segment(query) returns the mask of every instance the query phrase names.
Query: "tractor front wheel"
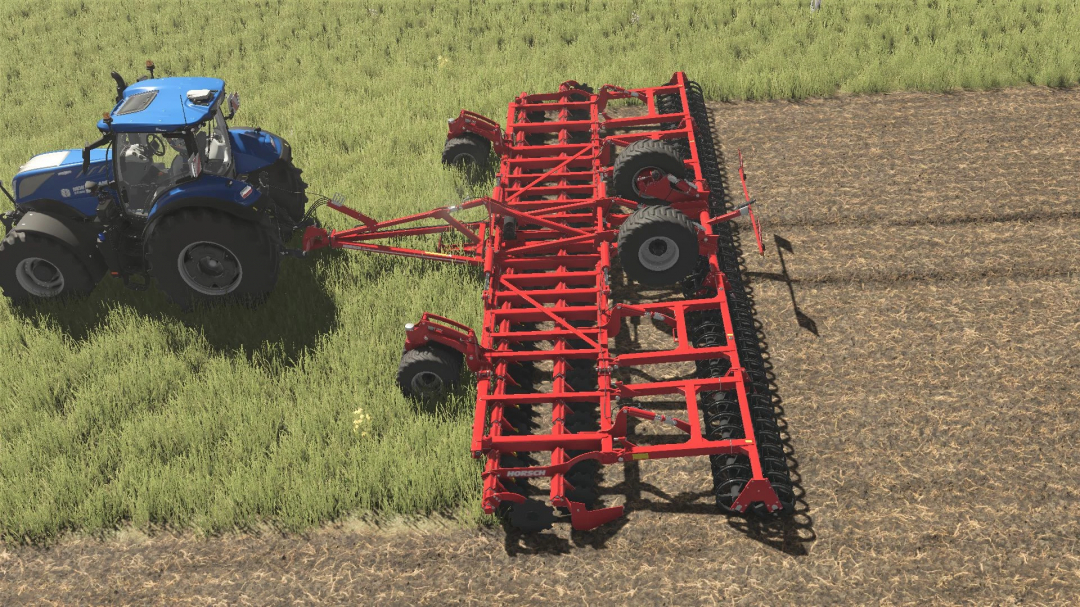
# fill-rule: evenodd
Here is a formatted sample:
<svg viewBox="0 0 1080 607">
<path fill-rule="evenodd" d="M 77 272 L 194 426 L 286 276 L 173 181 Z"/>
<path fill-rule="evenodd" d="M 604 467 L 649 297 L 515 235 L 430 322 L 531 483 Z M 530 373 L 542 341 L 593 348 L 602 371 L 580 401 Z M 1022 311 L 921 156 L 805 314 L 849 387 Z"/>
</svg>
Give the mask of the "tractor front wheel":
<svg viewBox="0 0 1080 607">
<path fill-rule="evenodd" d="M 55 299 L 83 296 L 90 293 L 104 273 L 91 272 L 70 247 L 59 241 L 43 235 L 12 230 L 0 243 L 0 288 L 13 303 L 20 304 L 34 300 Z"/>
<path fill-rule="evenodd" d="M 307 184 L 301 177 L 302 170 L 298 168 L 288 161 L 280 160 L 253 177 L 251 181 L 255 183 L 265 180 L 270 199 L 285 213 L 285 217 L 279 218 L 279 223 L 286 227 L 284 240 L 288 240 L 292 233 L 292 227 L 300 224 L 304 217 L 308 199 L 306 195 Z"/>
<path fill-rule="evenodd" d="M 261 303 L 276 284 L 280 257 L 267 231 L 262 226 L 207 209 L 181 210 L 166 217 L 154 229 L 147 246 L 150 272 L 169 299 L 187 310 L 196 302 L 212 303 L 237 301 L 249 304 Z"/>
</svg>

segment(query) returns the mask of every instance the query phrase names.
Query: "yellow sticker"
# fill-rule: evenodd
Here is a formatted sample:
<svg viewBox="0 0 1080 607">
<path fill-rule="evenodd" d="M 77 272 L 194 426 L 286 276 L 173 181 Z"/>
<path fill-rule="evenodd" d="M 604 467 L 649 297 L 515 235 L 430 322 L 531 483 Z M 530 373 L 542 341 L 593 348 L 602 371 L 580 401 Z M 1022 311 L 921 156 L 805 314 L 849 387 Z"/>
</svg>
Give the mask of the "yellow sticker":
<svg viewBox="0 0 1080 607">
<path fill-rule="evenodd" d="M 649 459 L 649 453 L 637 453 L 632 455 L 633 460 L 644 460 Z"/>
</svg>

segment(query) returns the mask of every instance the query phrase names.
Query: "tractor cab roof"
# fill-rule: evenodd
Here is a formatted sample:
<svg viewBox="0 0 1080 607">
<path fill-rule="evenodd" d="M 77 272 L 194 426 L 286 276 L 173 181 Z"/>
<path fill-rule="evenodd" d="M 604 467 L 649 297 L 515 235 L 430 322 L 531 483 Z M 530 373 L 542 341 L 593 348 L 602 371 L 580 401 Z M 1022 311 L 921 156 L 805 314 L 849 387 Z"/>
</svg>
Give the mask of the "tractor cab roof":
<svg viewBox="0 0 1080 607">
<path fill-rule="evenodd" d="M 207 119 L 224 94 L 224 81 L 217 78 L 187 77 L 170 77 L 172 78 L 148 79 L 132 84 L 124 90 L 123 97 L 111 111 L 112 122 L 110 126 L 102 119 L 98 124 L 99 130 L 118 132 L 169 132 L 200 124 Z"/>
</svg>

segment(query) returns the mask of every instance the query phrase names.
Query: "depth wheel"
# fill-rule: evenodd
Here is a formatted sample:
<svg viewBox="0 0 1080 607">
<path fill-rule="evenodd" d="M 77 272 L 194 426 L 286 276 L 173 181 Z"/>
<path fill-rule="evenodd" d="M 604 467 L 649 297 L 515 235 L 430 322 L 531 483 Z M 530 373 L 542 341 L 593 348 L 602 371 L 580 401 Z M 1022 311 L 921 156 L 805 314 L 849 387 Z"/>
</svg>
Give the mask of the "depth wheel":
<svg viewBox="0 0 1080 607">
<path fill-rule="evenodd" d="M 627 277 L 647 286 L 664 287 L 678 284 L 694 269 L 698 255 L 698 244 L 695 224 L 684 214 L 667 206 L 643 206 L 634 211 L 621 226 L 618 235 L 618 251 L 621 264 Z"/>
<path fill-rule="evenodd" d="M 13 230 L 0 243 L 0 288 L 13 303 L 20 304 L 35 300 L 56 299 L 84 296 L 91 292 L 105 271 L 91 272 L 87 264 L 82 262 L 72 249 L 60 241 L 35 233 L 26 233 Z"/>
<path fill-rule="evenodd" d="M 445 143 L 441 161 L 448 167 L 458 167 L 464 169 L 468 178 L 474 181 L 488 169 L 491 148 L 491 144 L 488 140 L 470 133 L 466 133 L 459 137 L 448 139 Z"/>
<path fill-rule="evenodd" d="M 463 358 L 461 353 L 446 348 L 435 346 L 422 346 L 404 353 L 399 364 L 397 379 L 398 384 L 405 396 L 427 402 L 433 401 L 442 397 L 459 384 Z"/>
<path fill-rule="evenodd" d="M 613 185 L 617 196 L 647 205 L 668 205 L 667 201 L 647 196 L 639 192 L 637 185 L 637 178 L 656 170 L 672 175 L 682 180 L 686 175 L 686 168 L 681 159 L 677 147 L 665 141 L 645 139 L 633 142 L 622 151 L 615 160 L 613 174 Z"/>
</svg>

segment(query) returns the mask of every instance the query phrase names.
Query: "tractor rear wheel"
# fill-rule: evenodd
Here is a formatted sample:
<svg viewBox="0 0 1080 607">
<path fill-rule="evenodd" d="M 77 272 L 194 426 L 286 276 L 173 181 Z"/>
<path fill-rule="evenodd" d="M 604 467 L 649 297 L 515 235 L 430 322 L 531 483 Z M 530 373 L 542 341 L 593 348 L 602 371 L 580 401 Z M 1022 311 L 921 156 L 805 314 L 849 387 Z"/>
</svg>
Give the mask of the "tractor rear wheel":
<svg viewBox="0 0 1080 607">
<path fill-rule="evenodd" d="M 673 175 L 680 180 L 686 176 L 686 168 L 681 159 L 677 148 L 672 144 L 662 140 L 643 139 L 633 142 L 620 153 L 614 162 L 613 175 L 613 184 L 616 194 L 623 198 L 644 204 L 655 205 L 668 205 L 667 201 L 650 197 L 640 193 L 637 186 L 637 177 L 654 170 Z"/>
<path fill-rule="evenodd" d="M 83 296 L 89 294 L 105 272 L 92 272 L 68 245 L 43 235 L 11 230 L 0 243 L 0 288 L 13 303 L 20 304 L 35 300 L 58 299 Z"/>
<path fill-rule="evenodd" d="M 424 401 L 436 400 L 460 384 L 460 375 L 463 363 L 463 355 L 459 352 L 436 345 L 427 345 L 410 350 L 404 353 L 399 364 L 397 379 L 398 384 L 405 396 Z"/>
<path fill-rule="evenodd" d="M 251 305 L 261 303 L 276 284 L 280 262 L 280 256 L 266 229 L 259 225 L 208 209 L 189 209 L 167 216 L 155 227 L 147 243 L 147 255 L 151 274 L 168 298 L 186 310 L 195 303 L 240 302 Z"/>
<path fill-rule="evenodd" d="M 679 284 L 696 266 L 698 255 L 698 244 L 696 226 L 687 216 L 679 211 L 667 206 L 642 206 L 633 212 L 621 226 L 618 235 L 618 250 L 620 262 L 627 277 L 647 286 L 663 287 Z"/>
</svg>

